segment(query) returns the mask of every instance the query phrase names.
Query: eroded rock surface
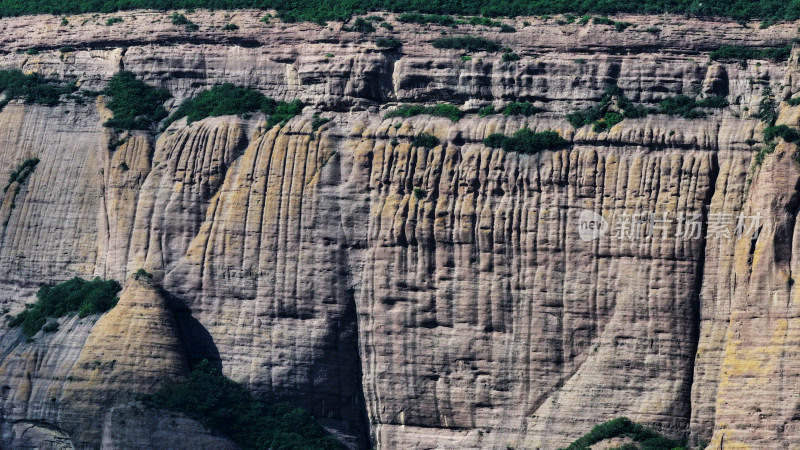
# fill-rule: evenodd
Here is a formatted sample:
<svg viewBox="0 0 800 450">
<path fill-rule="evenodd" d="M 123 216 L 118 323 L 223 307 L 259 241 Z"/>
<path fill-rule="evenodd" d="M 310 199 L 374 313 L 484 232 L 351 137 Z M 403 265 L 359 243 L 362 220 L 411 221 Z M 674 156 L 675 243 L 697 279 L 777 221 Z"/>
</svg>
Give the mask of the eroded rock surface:
<svg viewBox="0 0 800 450">
<path fill-rule="evenodd" d="M 790 446 L 800 440 L 794 272 L 798 171 L 794 144 L 781 143 L 757 168 L 752 159 L 765 125 L 754 116 L 768 87 L 783 101 L 798 91 L 797 61 L 709 62 L 707 53 L 723 45 L 777 46 L 791 42 L 797 24 L 779 24 L 767 29 L 673 17 L 622 17 L 638 25 L 621 33 L 608 26 L 515 21 L 517 34 L 466 25 L 448 34 L 477 34 L 502 42 L 523 57 L 518 63 L 502 62 L 499 54 L 476 54 L 464 62 L 460 52 L 431 47 L 442 28 L 395 24 L 401 52 L 379 52 L 370 38 L 311 24 L 260 23 L 258 11 L 189 15 L 202 29 L 195 35 L 171 24 L 161 12 L 119 12 L 126 21 L 107 28 L 104 15 L 69 17 L 70 27 L 59 27 L 60 17 L 0 19 L 0 67 L 75 77 L 83 89 L 99 89 L 121 67 L 172 92 L 171 108 L 210 85 L 232 81 L 284 101 L 299 98 L 311 106 L 283 127 L 267 128 L 263 115 L 176 122 L 158 136 L 136 131 L 118 149 L 108 149 L 116 133 L 101 126 L 109 114 L 102 98 L 50 107 L 12 102 L 0 110 L 0 179 L 34 155 L 42 160 L 25 183 L 13 183 L 0 200 L 0 302 L 14 315 L 33 299 L 37 286 L 77 276 L 115 278 L 125 283 L 119 305 L 103 316 L 61 318 L 59 331 L 26 340 L 19 330 L 3 328 L 0 337 L 0 438 L 5 447 L 57 441 L 61 446 L 228 448 L 234 445 L 187 419 L 136 409 L 135 396 L 183 374 L 190 363 L 206 357 L 261 398 L 301 404 L 355 446 L 389 448 L 558 448 L 597 424 L 622 415 L 697 442 L 756 448 Z M 633 101 L 652 105 L 669 95 L 723 95 L 732 105 L 694 120 L 658 115 L 626 120 L 603 133 L 570 126 L 564 114 L 594 104 L 609 84 L 618 84 Z M 571 143 L 567 149 L 523 155 L 485 147 L 481 141 L 492 132 L 510 134 L 521 128 L 557 131 Z M 433 102 L 439 99 L 459 104 L 469 114 L 458 122 L 427 116 L 385 120 L 386 102 Z M 632 238 L 619 225 L 635 213 L 704 218 L 697 239 L 671 221 L 651 237 Z M 709 231 L 711 217 L 761 214 L 759 239 Z M 477 106 L 529 100 L 546 111 L 530 117 L 475 114 Z M 601 214 L 612 226 L 600 239 L 582 240 L 578 226 L 584 209 Z M 781 102 L 779 123 L 797 127 L 800 109 Z M 422 132 L 436 135 L 442 144 L 428 149 L 410 144 Z M 130 276 L 141 267 L 154 275 L 152 285 Z M 333 120 L 312 131 L 314 112 Z M 235 33 L 212 28 L 230 22 L 241 26 Z M 40 48 L 37 56 L 13 51 Z"/>
</svg>

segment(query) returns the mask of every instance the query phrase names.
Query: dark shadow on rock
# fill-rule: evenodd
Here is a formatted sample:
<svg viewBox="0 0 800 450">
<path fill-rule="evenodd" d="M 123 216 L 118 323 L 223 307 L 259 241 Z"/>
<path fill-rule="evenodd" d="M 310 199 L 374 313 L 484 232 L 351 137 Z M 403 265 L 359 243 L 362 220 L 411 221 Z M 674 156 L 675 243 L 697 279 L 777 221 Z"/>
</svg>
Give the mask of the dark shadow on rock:
<svg viewBox="0 0 800 450">
<path fill-rule="evenodd" d="M 165 297 L 166 297 L 173 312 L 182 344 L 188 361 L 191 368 L 204 359 L 208 360 L 214 367 L 221 371 L 222 369 L 222 361 L 217 347 L 213 340 L 213 338 L 203 325 L 193 316 L 191 311 L 181 299 L 164 292 Z"/>
</svg>

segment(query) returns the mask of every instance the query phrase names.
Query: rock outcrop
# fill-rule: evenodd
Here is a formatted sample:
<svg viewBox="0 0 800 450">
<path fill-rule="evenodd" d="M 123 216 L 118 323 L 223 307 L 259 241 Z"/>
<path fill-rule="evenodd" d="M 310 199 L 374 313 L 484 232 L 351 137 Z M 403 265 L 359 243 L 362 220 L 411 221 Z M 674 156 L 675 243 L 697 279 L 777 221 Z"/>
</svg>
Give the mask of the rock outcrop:
<svg viewBox="0 0 800 450">
<path fill-rule="evenodd" d="M 285 125 L 267 129 L 263 114 L 176 122 L 158 135 L 139 130 L 113 150 L 116 131 L 103 128 L 106 99 L 48 107 L 13 101 L 0 110 L 0 178 L 31 156 L 42 160 L 25 182 L 13 184 L 0 199 L 0 303 L 15 315 L 31 302 L 39 284 L 93 276 L 125 280 L 119 304 L 103 316 L 61 318 L 59 331 L 26 340 L 19 330 L 3 327 L 0 335 L 0 440 L 3 446 L 40 445 L 117 448 L 234 448 L 234 444 L 188 419 L 139 410 L 134 398 L 182 375 L 193 361 L 208 359 L 260 398 L 301 404 L 355 447 L 404 448 L 559 448 L 599 423 L 622 415 L 699 444 L 763 448 L 790 446 L 800 440 L 795 292 L 793 279 L 799 171 L 794 144 L 782 142 L 758 166 L 753 159 L 765 126 L 755 115 L 768 88 L 777 95 L 781 122 L 797 128 L 800 109 L 783 102 L 800 90 L 796 53 L 789 61 L 713 62 L 707 54 L 723 45 L 777 46 L 790 44 L 798 24 L 745 28 L 736 23 L 664 16 L 620 18 L 638 25 L 620 33 L 605 25 L 558 24 L 555 19 L 516 19 L 517 34 L 464 25 L 457 30 L 396 23 L 393 36 L 404 43 L 401 51 L 380 51 L 369 36 L 311 24 L 260 23 L 256 10 L 189 14 L 202 30 L 193 34 L 170 24 L 162 12 L 119 12 L 125 22 L 105 27 L 105 16 L 74 16 L 64 28 L 57 17 L 0 18 L 0 67 L 75 78 L 82 89 L 98 90 L 120 68 L 171 91 L 170 108 L 211 85 L 227 82 L 251 87 L 279 100 L 302 99 L 309 107 Z M 731 104 L 694 120 L 656 114 L 624 121 L 603 132 L 570 126 L 565 113 L 595 104 L 609 84 L 617 84 L 634 102 L 652 105 L 669 95 L 721 95 Z M 485 147 L 481 141 L 491 133 L 511 134 L 525 126 L 535 131 L 554 130 L 570 142 L 568 148 L 525 155 Z M 462 59 L 459 51 L 434 49 L 430 42 L 441 33 L 482 35 L 512 48 L 522 60 L 504 63 L 499 54 L 481 53 Z M 469 114 L 458 122 L 427 116 L 386 119 L 387 102 L 442 102 L 457 103 Z M 531 116 L 475 115 L 479 106 L 531 100 L 545 111 Z M 587 211 L 609 222 L 605 234 L 587 238 L 580 231 Z M 411 145 L 418 133 L 434 134 L 441 143 L 431 149 Z M 153 275 L 152 285 L 131 275 L 142 267 Z M 315 112 L 333 120 L 314 130 Z M 228 23 L 241 27 L 232 32 L 214 28 Z"/>
</svg>

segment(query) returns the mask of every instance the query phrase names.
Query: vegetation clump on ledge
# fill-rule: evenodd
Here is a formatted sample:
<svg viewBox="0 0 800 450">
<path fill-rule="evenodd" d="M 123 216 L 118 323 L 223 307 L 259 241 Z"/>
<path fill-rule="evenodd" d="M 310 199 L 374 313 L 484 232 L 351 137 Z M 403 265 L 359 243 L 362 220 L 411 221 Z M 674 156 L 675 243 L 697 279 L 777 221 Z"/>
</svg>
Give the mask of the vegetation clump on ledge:
<svg viewBox="0 0 800 450">
<path fill-rule="evenodd" d="M 58 318 L 70 313 L 77 312 L 81 318 L 91 314 L 105 312 L 114 307 L 119 299 L 116 295 L 122 288 L 116 280 L 103 280 L 97 276 L 92 282 L 76 277 L 54 286 L 46 285 L 41 287 L 37 293 L 37 301 L 31 305 L 27 305 L 27 309 L 10 319 L 8 323 L 10 327 L 22 326 L 23 332 L 29 337 L 35 335 L 45 324 L 48 318 Z"/>
<path fill-rule="evenodd" d="M 501 148 L 508 152 L 514 152 L 526 154 L 530 154 L 545 150 L 551 150 L 565 148 L 569 143 L 556 132 L 552 131 L 534 132 L 527 128 L 522 128 L 509 137 L 501 133 L 494 133 L 485 138 L 483 142 L 487 147 L 496 148 Z"/>
<path fill-rule="evenodd" d="M 140 80 L 136 79 L 133 73 L 128 71 L 120 71 L 113 76 L 103 93 L 111 98 L 106 105 L 113 113 L 113 117 L 102 124 L 107 127 L 131 130 L 135 129 L 146 130 L 167 116 L 167 110 L 161 105 L 171 96 L 167 90 L 154 87 L 147 84 Z"/>
<path fill-rule="evenodd" d="M 0 103 L 0 109 L 6 105 L 10 100 L 20 98 L 24 99 L 26 103 L 35 103 L 49 106 L 53 106 L 58 104 L 62 95 L 66 95 L 74 92 L 78 89 L 74 83 L 62 84 L 57 80 L 49 79 L 44 77 L 37 73 L 25 74 L 21 71 L 17 69 L 0 70 L 0 92 L 5 92 L 5 97 Z"/>
<path fill-rule="evenodd" d="M 413 141 L 412 144 L 413 147 L 423 147 L 427 149 L 433 148 L 440 144 L 439 138 L 429 134 L 423 133 L 416 136 Z"/>
<path fill-rule="evenodd" d="M 163 409 L 183 413 L 212 429 L 224 433 L 244 449 L 275 449 L 298 450 L 304 449 L 337 450 L 341 448 L 337 441 L 324 430 L 314 417 L 304 410 L 288 403 L 268 404 L 260 401 L 237 383 L 227 378 L 207 361 L 203 360 L 195 366 L 184 382 L 169 382 L 153 394 L 142 396 L 141 400 L 147 407 Z"/>
<path fill-rule="evenodd" d="M 737 46 L 724 46 L 716 50 L 711 52 L 709 56 L 711 60 L 715 61 L 720 60 L 737 60 L 744 63 L 751 59 L 768 59 L 776 61 L 784 61 L 788 59 L 791 53 L 792 45 L 786 45 L 781 47 L 763 48 L 756 48 Z"/>
<path fill-rule="evenodd" d="M 584 450 L 590 448 L 591 446 L 604 440 L 620 437 L 629 437 L 637 444 L 626 444 L 623 448 L 633 450 L 641 449 L 654 450 L 674 450 L 683 449 L 686 444 L 685 439 L 677 440 L 670 439 L 653 430 L 636 423 L 625 417 L 619 417 L 596 426 L 588 433 L 573 442 L 562 450 Z"/>
<path fill-rule="evenodd" d="M 494 42 L 484 38 L 467 35 L 462 36 L 446 37 L 434 40 L 432 44 L 434 48 L 441 49 L 461 49 L 470 52 L 477 52 L 482 51 L 491 52 L 495 52 L 500 49 L 500 45 Z"/>
<path fill-rule="evenodd" d="M 14 172 L 13 170 L 9 176 L 7 185 L 4 187 L 3 192 L 7 192 L 7 191 L 14 182 L 23 183 L 32 172 L 40 161 L 37 157 L 26 159 Z"/>
<path fill-rule="evenodd" d="M 392 51 L 397 50 L 402 47 L 402 42 L 398 40 L 390 38 L 385 38 L 381 37 L 381 38 L 376 39 L 375 43 L 377 47 L 383 49 Z"/>
<path fill-rule="evenodd" d="M 395 110 L 384 115 L 384 118 L 402 117 L 406 118 L 418 115 L 428 115 L 448 118 L 452 121 L 455 122 L 461 119 L 464 114 L 457 106 L 450 104 L 440 104 L 430 107 L 419 105 L 405 104 L 400 106 Z"/>
<path fill-rule="evenodd" d="M 176 120 L 186 116 L 188 124 L 208 117 L 215 117 L 225 115 L 239 115 L 247 113 L 260 111 L 268 116 L 267 125 L 270 129 L 277 124 L 285 124 L 288 120 L 297 115 L 302 111 L 303 104 L 298 99 L 291 102 L 278 101 L 267 97 L 255 90 L 236 86 L 229 83 L 225 83 L 201 92 L 193 98 L 185 101 L 163 124 L 162 129 L 164 129 Z"/>
<path fill-rule="evenodd" d="M 626 118 L 636 118 L 645 117 L 650 114 L 665 114 L 683 117 L 689 119 L 693 119 L 705 117 L 706 113 L 696 108 L 723 108 L 728 106 L 728 102 L 724 97 L 712 96 L 700 100 L 684 95 L 669 97 L 661 101 L 658 108 L 636 105 L 624 95 L 622 89 L 615 85 L 608 87 L 600 101 L 595 105 L 582 111 L 576 111 L 567 115 L 567 119 L 573 127 L 578 128 L 585 125 L 593 125 L 593 132 L 601 132 L 606 131 Z M 617 111 L 610 110 L 614 103 L 615 98 Z"/>
</svg>

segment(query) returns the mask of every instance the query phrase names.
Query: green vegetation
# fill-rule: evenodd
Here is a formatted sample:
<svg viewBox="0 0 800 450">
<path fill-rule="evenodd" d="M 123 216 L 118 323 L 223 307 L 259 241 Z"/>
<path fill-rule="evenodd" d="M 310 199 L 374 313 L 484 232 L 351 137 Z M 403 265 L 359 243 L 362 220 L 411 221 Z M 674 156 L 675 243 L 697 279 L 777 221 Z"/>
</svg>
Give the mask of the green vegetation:
<svg viewBox="0 0 800 450">
<path fill-rule="evenodd" d="M 768 143 L 762 147 L 757 147 L 758 151 L 756 153 L 753 158 L 752 169 L 753 170 L 761 165 L 765 159 L 767 155 L 772 154 L 777 146 L 777 142 L 773 141 Z"/>
<path fill-rule="evenodd" d="M 60 26 L 65 26 L 69 25 L 69 21 L 65 18 L 67 17 L 62 17 L 60 24 Z"/>
<path fill-rule="evenodd" d="M 434 14 L 405 13 L 398 16 L 397 21 L 403 23 L 414 23 L 423 25 L 432 23 L 439 25 L 456 27 L 456 20 L 449 16 Z"/>
<path fill-rule="evenodd" d="M 800 140 L 800 132 L 796 130 L 785 125 L 780 125 L 776 126 L 767 127 L 763 132 L 763 137 L 765 142 L 769 142 L 773 140 L 778 137 L 782 138 L 785 142 L 795 142 Z"/>
<path fill-rule="evenodd" d="M 527 102 L 512 102 L 503 109 L 502 114 L 506 116 L 515 115 L 519 115 L 530 116 L 535 114 L 544 110 L 535 106 L 531 103 Z"/>
<path fill-rule="evenodd" d="M 287 403 L 267 404 L 255 398 L 243 387 L 223 375 L 207 361 L 203 360 L 195 366 L 184 382 L 169 382 L 153 394 L 142 396 L 141 401 L 148 407 L 184 413 L 207 427 L 225 434 L 245 450 L 279 449 L 292 450 L 318 449 L 323 450 L 337 450 L 341 448 L 337 441 L 322 428 L 314 417 L 304 410 Z"/>
<path fill-rule="evenodd" d="M 621 417 L 601 424 L 596 426 L 588 433 L 573 442 L 563 450 L 584 450 L 597 443 L 607 439 L 622 437 L 629 437 L 637 444 L 629 444 L 624 447 L 627 450 L 635 450 L 639 449 L 646 450 L 677 450 L 682 449 L 686 445 L 685 440 L 673 440 L 665 437 L 653 430 L 633 422 L 627 418 Z"/>
<path fill-rule="evenodd" d="M 388 50 L 398 50 L 402 46 L 402 42 L 398 40 L 389 38 L 385 38 L 381 37 L 381 38 L 376 39 L 375 43 L 377 47 Z"/>
<path fill-rule="evenodd" d="M 113 118 L 105 122 L 103 126 L 122 129 L 150 129 L 153 125 L 167 116 L 167 112 L 162 105 L 171 95 L 166 90 L 153 87 L 136 78 L 132 72 L 126 71 L 120 71 L 112 77 L 104 93 L 111 98 L 106 105 L 114 113 Z"/>
<path fill-rule="evenodd" d="M 617 32 L 621 32 L 630 27 L 634 25 L 632 23 L 628 22 L 615 21 L 607 17 L 596 17 L 593 19 L 593 23 L 596 24 L 614 26 Z"/>
<path fill-rule="evenodd" d="M 5 92 L 5 98 L 0 103 L 0 109 L 7 104 L 10 100 L 18 98 L 23 98 L 26 103 L 36 103 L 51 106 L 58 104 L 62 95 L 66 95 L 78 90 L 74 83 L 64 84 L 60 84 L 59 80 L 48 79 L 37 73 L 26 75 L 22 71 L 15 69 L 9 70 L 0 70 L 0 92 Z"/>
<path fill-rule="evenodd" d="M 462 118 L 464 114 L 457 106 L 450 104 L 439 104 L 433 107 L 429 107 L 418 105 L 405 104 L 390 112 L 384 115 L 384 118 L 403 117 L 407 118 L 418 115 L 424 115 L 424 114 L 441 117 L 445 117 L 455 122 Z"/>
<path fill-rule="evenodd" d="M 725 108 L 729 103 L 724 97 L 716 96 L 711 96 L 698 101 L 691 97 L 684 95 L 676 95 L 678 96 L 668 98 L 660 102 L 658 113 L 678 116 L 690 119 L 705 117 L 705 113 L 695 108 Z"/>
<path fill-rule="evenodd" d="M 199 28 L 199 26 L 188 19 L 185 15 L 176 12 L 172 12 L 174 13 L 169 17 L 173 25 L 180 26 L 185 26 L 186 31 L 197 31 Z"/>
<path fill-rule="evenodd" d="M 778 117 L 777 105 L 771 88 L 768 85 L 763 91 L 759 106 L 759 111 L 753 115 L 758 118 L 763 122 L 770 126 L 774 125 Z"/>
<path fill-rule="evenodd" d="M 462 49 L 471 52 L 485 51 L 492 52 L 499 50 L 500 46 L 496 43 L 487 39 L 468 35 L 461 36 L 440 38 L 433 41 L 433 47 L 440 49 Z"/>
<path fill-rule="evenodd" d="M 331 119 L 329 118 L 323 118 L 316 114 L 315 113 L 312 117 L 312 132 L 316 131 L 322 126 L 327 123 L 331 121 Z"/>
<path fill-rule="evenodd" d="M 435 147 L 440 144 L 439 138 L 429 134 L 423 133 L 416 136 L 413 141 L 412 144 L 413 147 L 423 147 L 429 149 Z"/>
<path fill-rule="evenodd" d="M 495 108 L 491 105 L 486 105 L 488 106 L 481 107 L 478 111 L 478 115 L 483 118 L 489 115 L 497 114 Z"/>
<path fill-rule="evenodd" d="M 390 31 L 394 30 L 394 26 L 387 22 L 381 22 L 379 26 Z"/>
<path fill-rule="evenodd" d="M 342 31 L 347 31 L 358 32 L 364 34 L 375 32 L 376 30 L 371 21 L 366 20 L 360 17 L 355 19 L 352 27 L 342 27 Z"/>
<path fill-rule="evenodd" d="M 288 120 L 297 115 L 302 111 L 303 104 L 298 100 L 288 103 L 281 101 L 279 102 L 267 97 L 255 90 L 235 86 L 230 83 L 226 83 L 201 92 L 195 97 L 184 102 L 164 123 L 162 129 L 183 117 L 187 117 L 187 124 L 205 118 L 226 115 L 240 115 L 260 111 L 268 116 L 267 125 L 270 129 L 277 124 L 284 125 Z"/>
<path fill-rule="evenodd" d="M 32 173 L 36 166 L 40 161 L 37 157 L 26 159 L 14 172 L 13 170 L 9 176 L 7 185 L 4 187 L 3 192 L 7 192 L 10 187 L 12 183 L 17 182 L 21 184 L 26 180 L 28 176 Z"/>
<path fill-rule="evenodd" d="M 61 53 L 67 53 L 76 51 L 75 47 L 69 46 L 63 46 L 65 47 L 61 47 L 57 50 Z"/>
<path fill-rule="evenodd" d="M 91 314 L 102 313 L 114 307 L 119 299 L 115 295 L 122 289 L 116 280 L 103 280 L 97 276 L 92 282 L 76 277 L 54 286 L 46 285 L 41 287 L 37 293 L 37 301 L 8 322 L 10 327 L 22 326 L 23 332 L 29 337 L 35 335 L 45 324 L 48 318 L 57 318 L 76 311 L 81 318 Z"/>
<path fill-rule="evenodd" d="M 796 97 L 798 98 L 791 98 L 787 100 L 787 103 L 791 106 L 796 106 L 800 105 L 800 97 Z"/>
<path fill-rule="evenodd" d="M 421 200 L 427 197 L 427 192 L 423 189 L 416 187 L 413 190 L 413 195 L 414 195 L 416 199 Z"/>
<path fill-rule="evenodd" d="M 553 131 L 534 132 L 527 128 L 523 128 L 515 132 L 512 137 L 508 137 L 500 133 L 494 133 L 485 138 L 483 142 L 487 147 L 498 148 L 502 148 L 508 152 L 516 152 L 526 154 L 532 154 L 543 150 L 558 149 L 563 148 L 568 145 L 568 141 L 564 140 L 559 134 Z"/>
<path fill-rule="evenodd" d="M 112 26 L 115 24 L 123 22 L 123 19 L 119 17 L 110 17 L 112 18 L 108 18 L 106 22 L 106 26 Z"/>
<path fill-rule="evenodd" d="M 518 54 L 511 52 L 506 52 L 502 54 L 502 61 L 507 62 L 513 62 L 521 60 Z"/>
<path fill-rule="evenodd" d="M 707 0 L 703 1 L 683 0 L 664 2 L 653 0 L 619 0 L 611 2 L 595 2 L 532 0 L 485 1 L 469 0 L 455 2 L 448 0 L 432 0 L 421 2 L 414 0 L 395 0 L 391 2 L 380 0 L 352 0 L 345 2 L 332 2 L 325 0 L 230 0 L 223 2 L 215 0 L 183 0 L 166 3 L 162 0 L 64 0 L 56 2 L 47 2 L 35 0 L 8 0 L 0 3 L 0 16 L 16 16 L 28 14 L 67 14 L 93 12 L 109 13 L 114 11 L 144 8 L 154 9 L 177 8 L 276 9 L 284 22 L 307 21 L 321 23 L 328 21 L 345 21 L 355 14 L 362 14 L 367 11 L 383 10 L 441 15 L 498 16 L 535 16 L 571 13 L 609 15 L 619 13 L 668 14 L 681 14 L 706 17 L 723 16 L 741 20 L 764 19 L 768 21 L 800 19 L 800 3 L 772 0 L 753 1 L 749 0 Z"/>
<path fill-rule="evenodd" d="M 135 272 L 134 277 L 137 280 L 145 279 L 148 280 L 152 280 L 154 275 L 141 268 Z"/>
<path fill-rule="evenodd" d="M 28 55 L 36 55 L 40 53 L 37 49 L 28 49 L 25 53 Z"/>
<path fill-rule="evenodd" d="M 578 128 L 585 125 L 593 124 L 593 131 L 600 132 L 609 129 L 626 118 L 633 118 L 644 117 L 650 114 L 667 114 L 692 119 L 704 117 L 706 113 L 696 108 L 722 108 L 728 105 L 728 101 L 724 97 L 713 96 L 700 100 L 684 95 L 679 95 L 667 98 L 661 101 L 658 108 L 648 107 L 633 104 L 618 86 L 612 85 L 607 88 L 604 95 L 597 104 L 583 111 L 576 111 L 567 115 L 567 119 L 573 127 Z M 614 104 L 615 97 L 618 112 L 608 111 Z"/>
<path fill-rule="evenodd" d="M 769 59 L 777 61 L 784 61 L 788 59 L 791 53 L 791 45 L 781 46 L 783 47 L 761 48 L 756 48 L 736 46 L 724 46 L 715 51 L 711 52 L 709 56 L 711 60 L 737 60 L 744 64 L 751 59 Z"/>
<path fill-rule="evenodd" d="M 239 26 L 235 24 L 231 23 L 229 23 L 222 27 L 222 30 L 225 31 L 234 31 L 239 29 Z"/>
</svg>

